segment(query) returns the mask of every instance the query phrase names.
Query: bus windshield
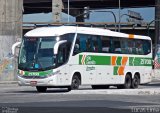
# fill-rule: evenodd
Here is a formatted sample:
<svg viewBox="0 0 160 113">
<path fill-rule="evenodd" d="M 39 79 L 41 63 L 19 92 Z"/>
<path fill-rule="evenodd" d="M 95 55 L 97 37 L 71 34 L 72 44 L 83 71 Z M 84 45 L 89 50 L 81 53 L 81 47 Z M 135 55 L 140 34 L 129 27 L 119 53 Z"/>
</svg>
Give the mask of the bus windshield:
<svg viewBox="0 0 160 113">
<path fill-rule="evenodd" d="M 70 47 L 71 47 L 71 43 L 67 42 L 66 44 L 61 44 L 64 46 L 59 46 L 58 50 L 58 54 L 56 56 L 54 53 L 54 47 L 55 45 L 58 41 L 66 39 L 67 37 L 64 36 L 60 37 L 56 37 L 52 36 L 54 37 L 27 37 L 23 38 L 23 40 L 20 51 L 18 63 L 18 68 L 24 70 L 28 71 L 31 70 L 38 70 L 36 71 L 51 69 L 55 68 L 55 67 L 65 63 L 69 55 Z M 61 54 L 61 57 L 58 55 Z M 61 60 L 61 61 L 59 60 L 60 58 Z"/>
</svg>

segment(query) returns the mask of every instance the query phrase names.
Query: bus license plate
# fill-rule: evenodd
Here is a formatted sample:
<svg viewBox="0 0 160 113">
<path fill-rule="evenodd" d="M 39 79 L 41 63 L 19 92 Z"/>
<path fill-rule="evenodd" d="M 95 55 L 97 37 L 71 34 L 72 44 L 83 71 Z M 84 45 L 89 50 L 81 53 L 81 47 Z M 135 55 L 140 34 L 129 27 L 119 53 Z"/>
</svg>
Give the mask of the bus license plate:
<svg viewBox="0 0 160 113">
<path fill-rule="evenodd" d="M 30 85 L 32 86 L 36 86 L 37 85 L 37 81 L 30 81 Z"/>
</svg>

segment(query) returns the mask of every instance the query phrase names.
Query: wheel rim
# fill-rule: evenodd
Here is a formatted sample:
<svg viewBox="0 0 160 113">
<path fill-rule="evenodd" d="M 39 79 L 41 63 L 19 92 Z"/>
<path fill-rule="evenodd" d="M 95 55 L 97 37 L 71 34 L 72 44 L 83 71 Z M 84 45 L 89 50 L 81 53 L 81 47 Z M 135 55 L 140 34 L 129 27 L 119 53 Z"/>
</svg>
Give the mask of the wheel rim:
<svg viewBox="0 0 160 113">
<path fill-rule="evenodd" d="M 126 87 L 129 88 L 130 88 L 131 84 L 131 80 L 129 76 L 126 78 Z"/>
<path fill-rule="evenodd" d="M 139 83 L 139 81 L 138 77 L 135 76 L 134 81 L 133 79 L 134 84 L 133 82 L 134 87 L 138 87 Z"/>
<path fill-rule="evenodd" d="M 72 85 L 73 89 L 78 89 L 79 87 L 79 83 L 78 79 L 74 78 L 72 82 Z"/>
</svg>

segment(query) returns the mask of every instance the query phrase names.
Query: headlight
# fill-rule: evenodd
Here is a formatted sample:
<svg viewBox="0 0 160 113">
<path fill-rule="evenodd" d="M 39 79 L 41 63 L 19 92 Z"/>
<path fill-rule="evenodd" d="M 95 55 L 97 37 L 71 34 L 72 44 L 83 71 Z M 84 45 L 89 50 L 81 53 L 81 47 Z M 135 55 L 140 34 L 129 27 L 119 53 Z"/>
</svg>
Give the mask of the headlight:
<svg viewBox="0 0 160 113">
<path fill-rule="evenodd" d="M 47 75 L 47 77 L 50 77 L 56 75 L 61 71 L 59 70 L 56 71 Z"/>
</svg>

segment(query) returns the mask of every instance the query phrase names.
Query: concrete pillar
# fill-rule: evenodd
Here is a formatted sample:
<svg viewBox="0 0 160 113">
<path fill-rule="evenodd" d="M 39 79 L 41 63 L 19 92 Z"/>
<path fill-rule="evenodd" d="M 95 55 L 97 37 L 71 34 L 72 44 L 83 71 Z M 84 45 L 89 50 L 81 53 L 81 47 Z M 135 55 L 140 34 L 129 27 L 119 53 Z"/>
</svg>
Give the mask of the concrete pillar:
<svg viewBox="0 0 160 113">
<path fill-rule="evenodd" d="M 63 4 L 62 0 L 52 0 L 52 6 L 53 20 L 55 22 L 61 22 L 61 21 L 62 15 L 61 17 L 62 14 Z"/>
<path fill-rule="evenodd" d="M 8 81 L 15 80 L 15 63 L 13 57 L 11 57 L 11 47 L 16 41 L 22 37 L 22 14 L 23 0 L 0 0 L 0 81 Z"/>
<path fill-rule="evenodd" d="M 157 44 L 160 44 L 160 0 L 156 0 L 155 3 L 156 1 L 155 5 L 156 3 L 155 7 L 156 5 L 155 10 L 155 42 L 154 42 L 156 47 Z"/>
</svg>

